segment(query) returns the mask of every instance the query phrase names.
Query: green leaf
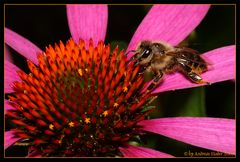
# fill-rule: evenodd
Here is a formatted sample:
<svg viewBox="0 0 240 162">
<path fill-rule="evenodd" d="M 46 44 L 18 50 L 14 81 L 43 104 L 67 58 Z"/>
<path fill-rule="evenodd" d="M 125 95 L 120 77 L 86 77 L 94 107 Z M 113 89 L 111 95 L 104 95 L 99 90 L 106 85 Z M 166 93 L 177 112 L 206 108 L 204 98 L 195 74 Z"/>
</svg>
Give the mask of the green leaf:
<svg viewBox="0 0 240 162">
<path fill-rule="evenodd" d="M 119 51 L 123 49 L 124 49 L 126 53 L 127 43 L 123 41 L 112 41 L 110 44 L 111 50 L 113 50 L 117 47 L 115 46 L 118 46 Z"/>
<path fill-rule="evenodd" d="M 160 95 L 159 96 L 159 106 L 156 107 L 161 111 L 163 115 L 162 114 L 163 117 L 170 116 L 206 116 L 205 103 L 205 87 L 197 87 L 199 88 L 183 89 L 179 91 L 172 91 L 164 93 Z"/>
<path fill-rule="evenodd" d="M 179 108 L 178 116 L 206 116 L 205 103 L 205 87 L 200 87 L 198 88 L 194 88 L 189 90 L 188 95 L 188 97 L 183 106 Z"/>
</svg>

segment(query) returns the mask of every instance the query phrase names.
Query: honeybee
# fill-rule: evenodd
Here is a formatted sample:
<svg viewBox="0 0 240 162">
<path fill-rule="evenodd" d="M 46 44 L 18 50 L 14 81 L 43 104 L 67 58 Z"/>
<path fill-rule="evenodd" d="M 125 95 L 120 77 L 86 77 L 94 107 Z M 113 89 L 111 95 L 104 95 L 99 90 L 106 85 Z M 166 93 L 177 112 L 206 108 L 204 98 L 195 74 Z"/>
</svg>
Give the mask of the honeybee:
<svg viewBox="0 0 240 162">
<path fill-rule="evenodd" d="M 147 91 L 149 91 L 156 87 L 156 85 L 160 82 L 164 75 L 164 74 L 168 74 L 173 73 L 178 71 L 182 73 L 193 82 L 199 84 L 210 84 L 203 80 L 200 74 L 208 70 L 208 65 L 206 61 L 201 57 L 197 51 L 190 48 L 184 47 L 175 47 L 168 44 L 164 42 L 155 42 L 147 40 L 143 40 L 145 41 L 140 42 L 136 49 L 129 52 L 135 52 L 135 55 L 129 60 L 135 61 L 135 65 L 137 65 L 141 67 L 140 73 L 151 72 L 154 74 L 153 82 L 148 86 Z"/>
</svg>

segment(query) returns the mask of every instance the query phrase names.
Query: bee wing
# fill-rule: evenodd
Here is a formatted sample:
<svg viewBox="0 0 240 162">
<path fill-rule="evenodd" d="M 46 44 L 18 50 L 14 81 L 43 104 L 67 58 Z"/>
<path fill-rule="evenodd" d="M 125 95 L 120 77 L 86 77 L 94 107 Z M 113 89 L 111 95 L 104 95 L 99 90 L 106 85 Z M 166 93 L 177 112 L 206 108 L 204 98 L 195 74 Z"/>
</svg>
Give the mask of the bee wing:
<svg viewBox="0 0 240 162">
<path fill-rule="evenodd" d="M 206 62 L 201 56 L 199 52 L 193 49 L 185 47 L 181 47 L 183 48 L 176 48 L 174 52 L 169 52 L 165 55 L 169 55 L 174 56 L 178 59 L 180 59 L 184 60 L 189 61 L 200 64 L 206 64 Z"/>
<path fill-rule="evenodd" d="M 201 56 L 198 51 L 194 50 L 190 48 L 184 47 L 180 47 L 182 48 L 175 48 L 175 50 L 176 51 L 167 53 L 167 55 L 170 55 L 175 57 L 177 61 L 178 62 L 187 65 L 187 66 L 198 67 L 204 71 L 208 69 L 207 65 L 209 64 L 201 57 Z"/>
<path fill-rule="evenodd" d="M 198 51 L 191 48 L 185 47 L 175 47 L 176 51 L 183 52 L 191 53 L 194 54 L 198 54 L 196 55 L 200 54 Z"/>
</svg>

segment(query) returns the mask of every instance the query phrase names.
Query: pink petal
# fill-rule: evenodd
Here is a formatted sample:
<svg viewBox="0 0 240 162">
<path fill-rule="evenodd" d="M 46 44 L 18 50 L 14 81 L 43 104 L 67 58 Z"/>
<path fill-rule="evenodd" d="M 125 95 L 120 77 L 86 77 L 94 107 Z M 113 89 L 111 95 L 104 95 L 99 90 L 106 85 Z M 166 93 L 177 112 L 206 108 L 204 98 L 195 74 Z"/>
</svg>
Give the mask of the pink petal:
<svg viewBox="0 0 240 162">
<path fill-rule="evenodd" d="M 84 40 L 85 42 L 89 42 L 89 39 L 92 38 L 94 42 L 95 46 L 98 41 L 102 40 L 104 41 L 106 33 L 107 28 L 108 10 L 107 5 L 67 5 L 67 13 L 69 28 L 72 36 L 75 42 L 78 42 L 80 38 Z"/>
<path fill-rule="evenodd" d="M 183 40 L 195 29 L 205 16 L 210 6 L 208 5 L 171 5 L 167 4 L 165 5 L 154 5 L 146 16 L 141 23 L 135 33 L 128 47 L 127 51 L 135 49 L 137 45 L 140 41 L 145 40 L 164 41 L 170 43 L 168 44 L 177 45 Z M 128 59 L 134 54 L 130 53 Z"/>
<path fill-rule="evenodd" d="M 218 118 L 198 117 L 174 117 L 172 118 L 166 118 L 146 120 L 140 122 L 139 125 L 143 126 L 143 130 L 163 135 L 183 142 L 200 147 L 231 154 L 236 154 L 236 138 L 235 120 L 229 119 Z"/>
<path fill-rule="evenodd" d="M 17 71 L 21 70 L 16 66 L 8 61 L 5 61 L 4 64 L 4 74 L 5 72 L 4 77 L 5 75 L 4 80 L 4 89 L 5 93 L 9 93 L 13 92 L 13 88 L 12 90 L 11 85 L 14 81 L 21 81 L 20 77 L 17 75 L 16 71 Z"/>
<path fill-rule="evenodd" d="M 5 115 L 6 111 L 11 110 L 15 110 L 15 109 L 10 103 L 10 101 L 6 100 L 4 100 L 4 113 Z"/>
<path fill-rule="evenodd" d="M 13 62 L 11 55 L 7 46 L 4 46 L 5 52 L 5 60 L 10 61 L 8 62 Z"/>
<path fill-rule="evenodd" d="M 205 60 L 210 63 L 209 68 L 209 70 L 201 75 L 203 79 L 204 80 L 210 83 L 214 83 L 223 81 L 235 79 L 235 74 L 236 64 L 235 66 L 236 58 L 236 48 L 233 44 L 232 46 L 228 46 L 216 49 L 208 52 L 202 55 Z M 183 75 L 177 72 L 171 75 L 167 75 L 163 78 L 163 82 L 159 84 L 159 87 L 155 89 L 153 93 L 157 93 L 172 90 L 182 89 L 201 86 L 206 85 L 204 84 L 197 84 L 193 83 Z"/>
<path fill-rule="evenodd" d="M 4 149 L 6 149 L 10 146 L 22 138 L 18 138 L 14 137 L 13 131 L 7 131 L 6 130 L 5 135 L 4 142 L 5 140 L 4 145 Z"/>
<path fill-rule="evenodd" d="M 24 56 L 25 57 L 30 60 L 37 65 L 38 64 L 37 55 L 37 54 L 42 52 L 38 47 L 25 38 L 19 35 L 11 30 L 7 28 L 5 28 L 5 43 L 15 50 L 20 54 Z"/>
<path fill-rule="evenodd" d="M 174 156 L 164 153 L 148 148 L 141 147 L 139 146 L 127 145 L 127 147 L 121 147 L 119 148 L 121 152 L 124 156 L 125 157 L 134 157 L 151 158 L 173 158 Z"/>
</svg>

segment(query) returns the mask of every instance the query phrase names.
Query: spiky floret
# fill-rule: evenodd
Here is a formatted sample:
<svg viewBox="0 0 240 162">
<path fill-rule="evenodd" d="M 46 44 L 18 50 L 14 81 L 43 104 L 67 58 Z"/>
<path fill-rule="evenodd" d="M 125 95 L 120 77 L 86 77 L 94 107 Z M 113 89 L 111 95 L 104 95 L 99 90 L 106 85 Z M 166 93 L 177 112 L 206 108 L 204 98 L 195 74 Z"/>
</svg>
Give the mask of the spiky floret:
<svg viewBox="0 0 240 162">
<path fill-rule="evenodd" d="M 84 41 L 81 39 L 77 45 L 71 38 L 65 45 L 61 42 L 53 47 L 51 45 L 47 47 L 45 52 L 38 55 L 39 65 L 35 65 L 30 61 L 27 63 L 31 73 L 27 74 L 22 71 L 17 72 L 23 82 L 13 82 L 13 88 L 15 91 L 9 98 L 16 110 L 9 110 L 6 115 L 15 126 L 14 130 L 15 136 L 23 138 L 17 143 L 27 142 L 29 149 L 41 152 L 42 156 L 112 156 L 121 155 L 118 148 L 128 142 L 136 135 L 141 134 L 141 130 L 136 124 L 140 121 L 151 111 L 144 106 L 151 98 L 151 93 L 140 93 L 146 84 L 142 75 L 138 75 L 139 67 L 134 65 L 134 62 L 128 62 L 123 50 L 119 52 L 117 46 L 111 53 L 109 45 L 105 45 L 101 40 L 95 48 L 91 39 L 87 50 Z"/>
</svg>

